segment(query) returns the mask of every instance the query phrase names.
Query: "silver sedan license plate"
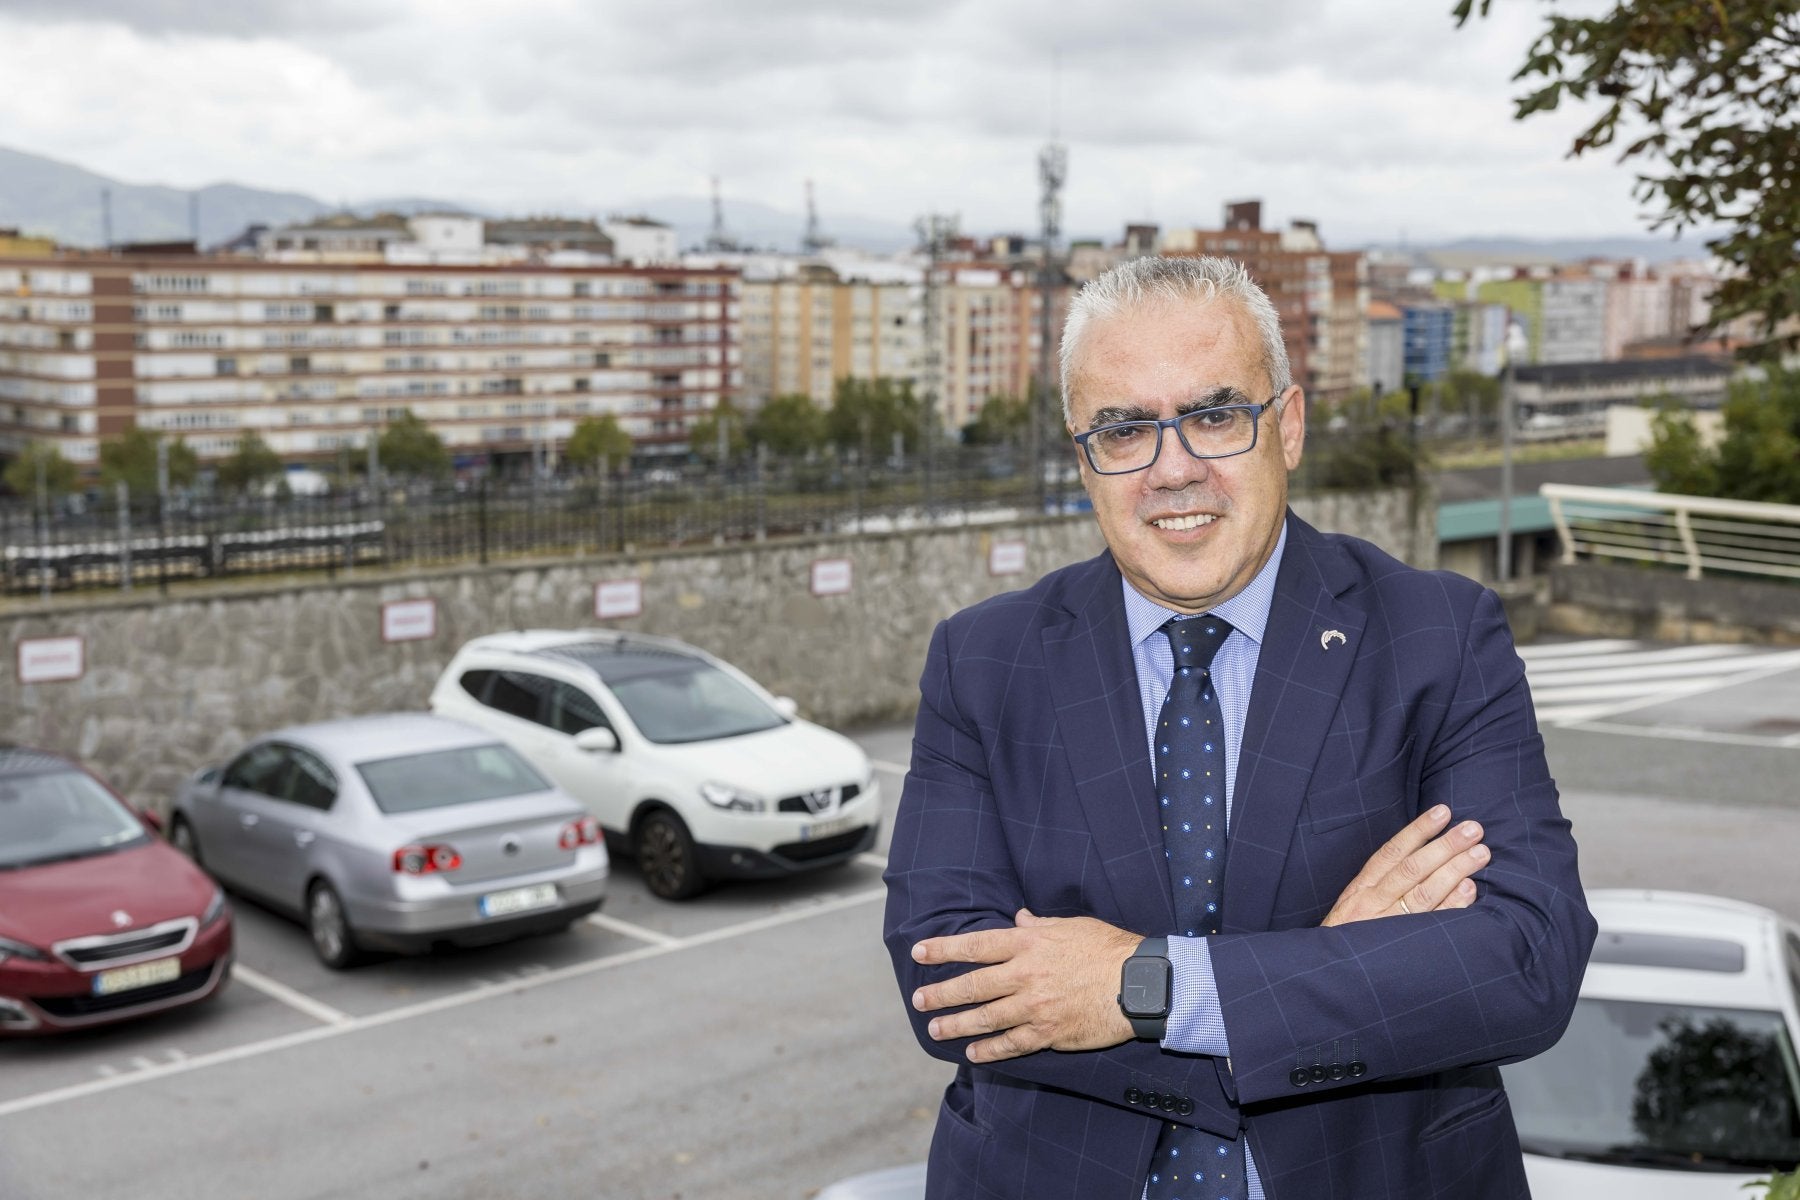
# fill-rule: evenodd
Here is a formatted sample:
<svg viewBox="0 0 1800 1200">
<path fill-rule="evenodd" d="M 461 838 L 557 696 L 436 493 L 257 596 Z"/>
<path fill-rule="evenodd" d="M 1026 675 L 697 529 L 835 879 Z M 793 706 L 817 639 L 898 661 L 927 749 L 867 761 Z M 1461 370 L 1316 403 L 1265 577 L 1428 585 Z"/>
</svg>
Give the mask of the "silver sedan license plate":
<svg viewBox="0 0 1800 1200">
<path fill-rule="evenodd" d="M 92 982 L 92 993 L 97 996 L 110 995 L 139 988 L 173 981 L 180 976 L 180 960 L 173 957 L 102 972 L 94 976 Z"/>
<path fill-rule="evenodd" d="M 560 902 L 555 884 L 537 884 L 488 894 L 481 897 L 479 905 L 483 917 L 496 917 L 554 907 Z"/>
</svg>

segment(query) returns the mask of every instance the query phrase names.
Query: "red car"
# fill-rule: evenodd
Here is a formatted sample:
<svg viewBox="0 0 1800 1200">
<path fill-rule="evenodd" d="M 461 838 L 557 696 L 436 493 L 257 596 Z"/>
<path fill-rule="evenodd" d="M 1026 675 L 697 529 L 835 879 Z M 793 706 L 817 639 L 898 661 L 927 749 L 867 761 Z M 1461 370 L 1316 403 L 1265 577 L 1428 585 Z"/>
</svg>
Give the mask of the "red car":
<svg viewBox="0 0 1800 1200">
<path fill-rule="evenodd" d="M 203 1000 L 218 992 L 228 979 L 233 953 L 232 917 L 222 890 L 185 857 L 168 845 L 110 789 L 71 761 L 43 751 L 0 745 L 0 1036 L 45 1033 L 127 1019 Z"/>
</svg>

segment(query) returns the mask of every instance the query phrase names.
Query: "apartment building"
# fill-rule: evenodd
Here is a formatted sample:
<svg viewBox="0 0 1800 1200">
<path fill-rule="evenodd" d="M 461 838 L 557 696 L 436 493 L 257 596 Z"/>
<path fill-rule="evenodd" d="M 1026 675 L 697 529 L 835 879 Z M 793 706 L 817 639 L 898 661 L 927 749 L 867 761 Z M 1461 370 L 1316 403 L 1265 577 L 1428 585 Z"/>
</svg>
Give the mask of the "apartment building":
<svg viewBox="0 0 1800 1200">
<path fill-rule="evenodd" d="M 887 378 L 910 381 L 921 394 L 937 390 L 940 425 L 953 432 L 974 420 L 989 396 L 1027 396 L 1039 363 L 1041 301 L 1035 269 L 978 260 L 940 262 L 931 281 L 936 313 L 927 321 L 926 264 L 836 254 L 807 259 L 767 256 L 742 261 L 743 391 L 753 407 L 778 394 L 805 394 L 822 406 L 829 406 L 837 380 Z M 1052 329 L 1060 333 L 1069 288 L 1057 287 L 1052 294 Z M 928 333 L 936 347 L 935 357 L 927 352 Z"/>
<path fill-rule="evenodd" d="M 203 460 L 226 456 L 252 431 L 288 461 L 329 460 L 366 443 L 407 409 L 427 422 L 464 462 L 490 461 L 566 438 L 583 416 L 612 413 L 647 455 L 685 453 L 690 424 L 739 390 L 738 277 L 734 271 L 660 267 L 392 263 L 382 230 L 361 230 L 365 246 L 332 248 L 352 261 L 289 262 L 193 254 L 61 253 L 49 258 L 0 258 L 0 452 L 33 440 L 53 443 L 71 462 L 95 464 L 100 440 L 133 426 L 182 435 Z M 316 246 L 297 255 L 324 259 L 327 252 Z"/>
</svg>

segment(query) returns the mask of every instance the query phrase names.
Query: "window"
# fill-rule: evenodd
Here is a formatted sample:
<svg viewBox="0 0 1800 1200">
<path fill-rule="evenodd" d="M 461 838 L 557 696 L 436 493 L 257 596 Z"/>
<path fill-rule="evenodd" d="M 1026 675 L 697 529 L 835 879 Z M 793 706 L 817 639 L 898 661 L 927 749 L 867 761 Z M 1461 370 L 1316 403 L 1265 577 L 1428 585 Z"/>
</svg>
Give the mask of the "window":
<svg viewBox="0 0 1800 1200">
<path fill-rule="evenodd" d="M 271 796 L 280 796 L 285 789 L 285 776 L 291 765 L 286 751 L 282 746 L 272 743 L 265 743 L 253 747 L 234 760 L 226 770 L 221 787 L 238 789 Z"/>
<path fill-rule="evenodd" d="M 553 681 L 523 672 L 504 671 L 494 673 L 484 696 L 480 697 L 485 705 L 498 711 L 535 723 L 544 724 L 543 711 L 545 698 L 553 685 Z"/>
<path fill-rule="evenodd" d="M 546 791 L 552 786 L 509 747 L 496 743 L 410 755 L 356 765 L 378 808 L 386 813 L 408 812 Z"/>
<path fill-rule="evenodd" d="M 559 732 L 571 735 L 596 727 L 611 728 L 596 700 L 584 690 L 565 683 L 554 683 L 550 697 L 549 726 Z"/>
<path fill-rule="evenodd" d="M 290 752 L 293 762 L 286 799 L 303 806 L 323 811 L 331 807 L 337 795 L 337 781 L 330 769 L 315 756 L 305 751 L 296 749 Z"/>
<path fill-rule="evenodd" d="M 234 356 L 220 356 L 215 359 L 215 374 L 222 376 L 235 376 L 238 372 L 238 362 Z"/>
</svg>

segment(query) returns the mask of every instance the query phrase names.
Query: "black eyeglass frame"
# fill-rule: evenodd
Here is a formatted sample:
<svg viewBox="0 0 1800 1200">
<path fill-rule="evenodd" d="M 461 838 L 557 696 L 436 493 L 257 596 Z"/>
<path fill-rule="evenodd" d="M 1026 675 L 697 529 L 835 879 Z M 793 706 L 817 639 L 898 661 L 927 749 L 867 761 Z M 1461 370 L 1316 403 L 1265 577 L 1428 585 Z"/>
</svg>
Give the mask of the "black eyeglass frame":
<svg viewBox="0 0 1800 1200">
<path fill-rule="evenodd" d="M 1166 419 L 1113 422 L 1072 436 L 1072 440 L 1081 448 L 1090 468 L 1100 475 L 1122 475 L 1150 469 L 1159 459 L 1164 440 L 1164 429 L 1173 429 L 1183 449 L 1194 459 L 1217 459 L 1236 456 L 1254 450 L 1259 437 L 1261 416 L 1281 398 L 1278 393 L 1265 403 L 1220 405 L 1191 410 Z M 1250 444 L 1242 449 L 1214 454 L 1203 454 L 1195 451 L 1180 428 L 1180 422 L 1201 413 L 1212 413 L 1238 410 L 1249 411 L 1253 417 Z M 1126 426 L 1148 426 L 1155 425 L 1157 432 L 1156 447 L 1149 461 L 1141 466 L 1111 471 L 1102 469 L 1097 463 L 1088 442 L 1093 436 Z"/>
</svg>

